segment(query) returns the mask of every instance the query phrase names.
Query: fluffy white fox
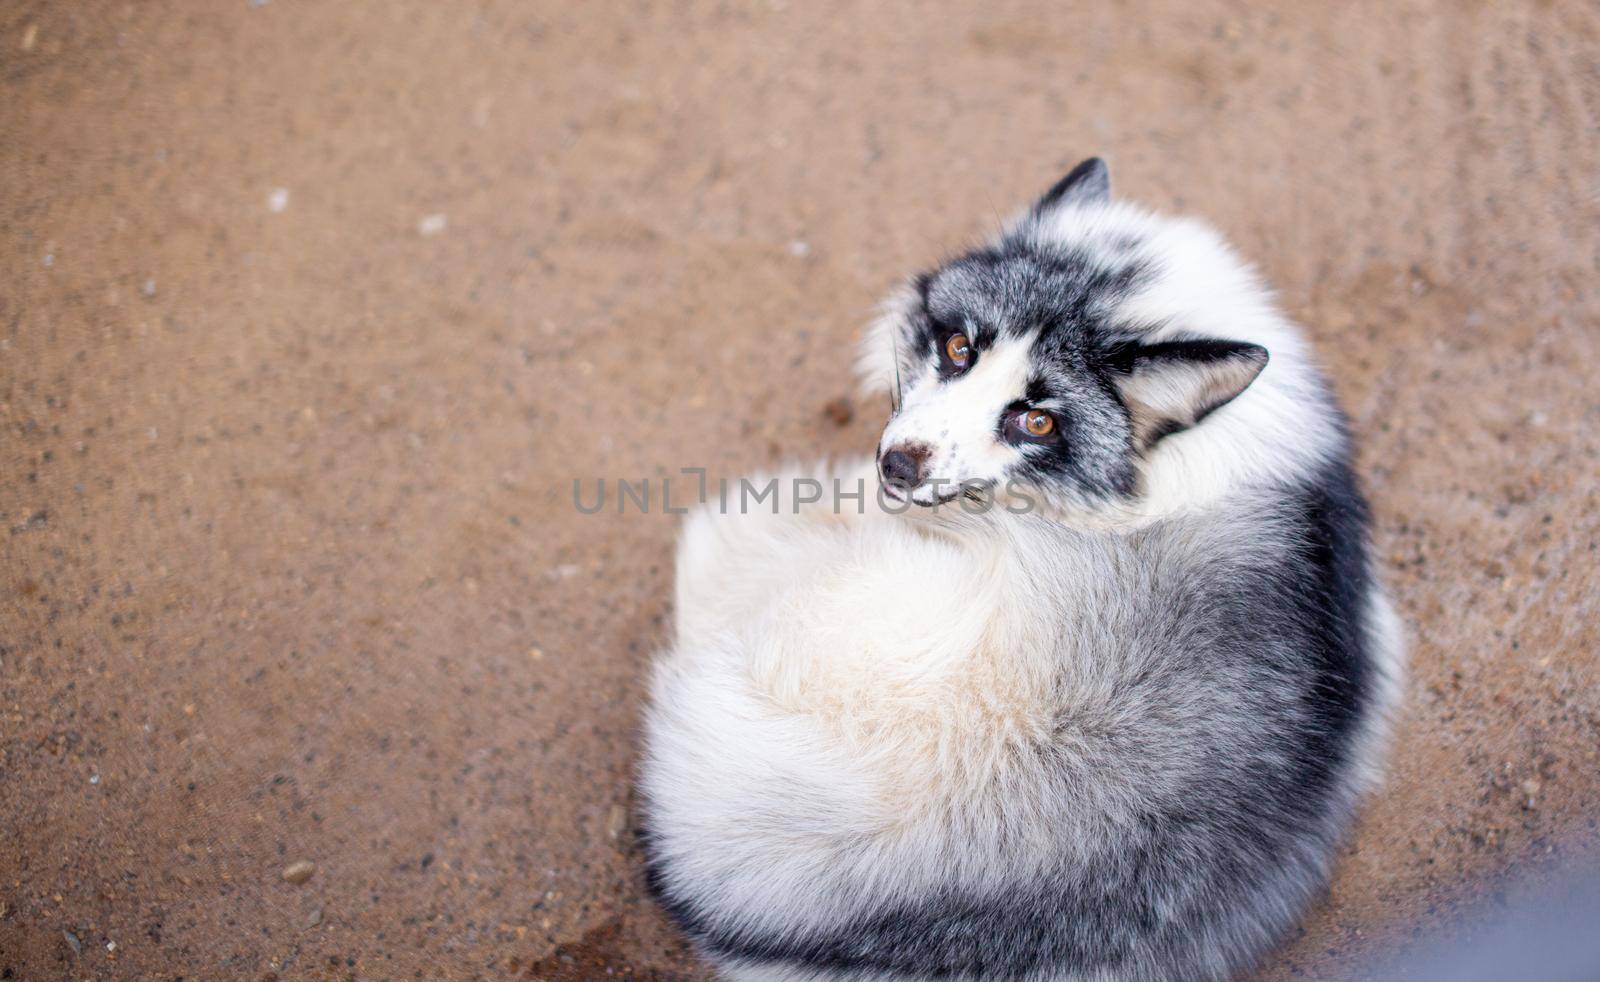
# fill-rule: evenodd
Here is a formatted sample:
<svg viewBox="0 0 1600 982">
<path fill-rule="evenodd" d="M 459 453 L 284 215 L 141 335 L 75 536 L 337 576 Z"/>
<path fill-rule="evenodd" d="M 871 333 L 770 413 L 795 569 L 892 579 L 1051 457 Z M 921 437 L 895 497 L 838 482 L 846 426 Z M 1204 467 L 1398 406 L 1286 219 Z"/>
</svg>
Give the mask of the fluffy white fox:
<svg viewBox="0 0 1600 982">
<path fill-rule="evenodd" d="M 875 456 L 819 475 L 830 494 L 802 504 L 781 479 L 776 507 L 704 507 L 687 519 L 678 553 L 675 639 L 656 663 L 639 780 L 650 883 L 666 908 L 728 977 L 756 979 L 1223 979 L 1248 966 L 1285 933 L 1320 889 L 1361 792 L 1373 783 L 1404 660 L 1400 631 L 1369 557 L 1367 508 L 1354 481 L 1345 424 L 1300 332 L 1277 311 L 1252 272 L 1211 230 L 1111 201 L 1106 168 L 1097 158 L 1079 165 L 990 245 L 911 280 L 869 330 L 861 362 L 867 382 L 898 397 Z M 866 481 L 865 504 L 833 497 L 834 477 L 849 491 Z"/>
</svg>

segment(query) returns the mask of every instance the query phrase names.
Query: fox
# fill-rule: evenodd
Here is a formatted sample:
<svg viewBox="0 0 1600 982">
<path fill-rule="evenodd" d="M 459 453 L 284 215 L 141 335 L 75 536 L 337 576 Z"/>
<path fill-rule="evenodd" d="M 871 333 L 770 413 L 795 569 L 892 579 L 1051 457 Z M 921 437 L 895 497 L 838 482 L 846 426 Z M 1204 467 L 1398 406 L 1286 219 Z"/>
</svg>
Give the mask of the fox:
<svg viewBox="0 0 1600 982">
<path fill-rule="evenodd" d="M 1075 982 L 1230 979 L 1260 962 L 1321 895 L 1362 798 L 1377 785 L 1404 673 L 1405 637 L 1370 546 L 1371 513 L 1355 476 L 1350 429 L 1303 332 L 1280 311 L 1256 272 L 1209 227 L 1114 200 L 1103 160 L 1083 161 L 985 243 L 894 288 L 855 352 L 836 353 L 890 409 L 874 453 L 779 472 L 773 508 L 731 509 L 708 502 L 685 517 L 676 553 L 673 637 L 653 661 L 637 777 L 640 835 L 650 891 L 722 977 L 738 980 L 1018 979 Z M 856 509 L 792 489 L 799 480 L 873 489 Z"/>
</svg>

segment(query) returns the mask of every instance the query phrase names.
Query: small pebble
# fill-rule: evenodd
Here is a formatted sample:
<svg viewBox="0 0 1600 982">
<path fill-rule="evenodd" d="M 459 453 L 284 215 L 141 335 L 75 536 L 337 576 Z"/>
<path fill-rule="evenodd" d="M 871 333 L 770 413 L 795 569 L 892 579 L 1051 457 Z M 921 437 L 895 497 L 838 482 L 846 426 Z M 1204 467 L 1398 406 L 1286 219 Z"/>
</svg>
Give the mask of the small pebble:
<svg viewBox="0 0 1600 982">
<path fill-rule="evenodd" d="M 76 955 L 81 955 L 83 950 L 81 942 L 77 936 L 69 930 L 63 929 L 62 934 L 64 938 Z"/>
<path fill-rule="evenodd" d="M 431 236 L 443 232 L 447 227 L 447 216 L 442 213 L 436 213 L 423 217 L 418 224 L 418 232 L 424 236 Z"/>
<path fill-rule="evenodd" d="M 808 255 L 810 251 L 810 247 L 807 242 L 800 240 L 795 240 L 790 243 L 788 249 L 791 255 L 798 258 L 802 258 Z"/>
<path fill-rule="evenodd" d="M 311 912 L 307 919 L 306 926 L 314 928 L 320 925 L 323 919 L 323 911 L 320 906 Z"/>
<path fill-rule="evenodd" d="M 153 298 L 156 294 L 156 281 L 153 277 L 145 280 L 141 287 L 141 292 L 144 297 L 149 298 Z"/>
<path fill-rule="evenodd" d="M 36 43 L 38 32 L 38 28 L 37 24 L 29 24 L 25 29 L 22 36 L 20 44 L 21 50 L 25 52 L 32 50 Z"/>
<path fill-rule="evenodd" d="M 287 188 L 278 187 L 272 190 L 269 195 L 267 201 L 268 207 L 271 212 L 280 213 L 286 209 L 289 203 L 289 192 Z"/>
<path fill-rule="evenodd" d="M 317 868 L 312 861 L 302 860 L 291 864 L 283 869 L 281 876 L 284 881 L 296 885 L 305 883 L 313 876 Z"/>
<path fill-rule="evenodd" d="M 613 804 L 610 809 L 607 818 L 607 831 L 610 838 L 614 840 L 618 838 L 627 827 L 627 810 L 622 804 Z"/>
</svg>

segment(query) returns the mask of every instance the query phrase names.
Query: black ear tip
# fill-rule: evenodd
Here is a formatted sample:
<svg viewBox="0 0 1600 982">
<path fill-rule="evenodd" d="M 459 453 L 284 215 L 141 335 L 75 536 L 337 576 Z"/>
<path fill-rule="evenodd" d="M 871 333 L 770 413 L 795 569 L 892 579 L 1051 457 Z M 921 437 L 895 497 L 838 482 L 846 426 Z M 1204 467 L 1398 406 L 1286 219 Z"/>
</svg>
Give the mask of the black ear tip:
<svg viewBox="0 0 1600 982">
<path fill-rule="evenodd" d="M 1096 156 L 1085 159 L 1075 166 L 1071 174 L 1089 174 L 1097 172 L 1109 176 L 1108 168 L 1102 157 Z"/>
<path fill-rule="evenodd" d="M 1108 200 L 1110 196 L 1109 169 L 1101 157 L 1091 157 L 1081 162 L 1051 188 L 1040 200 L 1035 207 L 1036 212 L 1042 212 L 1058 204 L 1100 202 Z"/>
</svg>

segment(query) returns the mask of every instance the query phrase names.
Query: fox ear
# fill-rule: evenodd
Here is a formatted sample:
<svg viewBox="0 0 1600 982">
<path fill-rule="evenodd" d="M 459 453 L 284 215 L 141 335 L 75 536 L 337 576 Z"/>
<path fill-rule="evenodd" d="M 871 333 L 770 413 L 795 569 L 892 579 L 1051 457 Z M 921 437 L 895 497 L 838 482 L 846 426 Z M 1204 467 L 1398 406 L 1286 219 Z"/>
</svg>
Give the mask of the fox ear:
<svg viewBox="0 0 1600 982">
<path fill-rule="evenodd" d="M 1034 206 L 1033 211 L 1035 215 L 1042 215 L 1060 206 L 1097 203 L 1103 203 L 1110 200 L 1110 185 L 1108 168 L 1101 158 L 1093 157 L 1081 162 L 1044 194 Z"/>
<path fill-rule="evenodd" d="M 1177 340 L 1145 345 L 1136 344 L 1119 352 L 1117 386 L 1132 418 L 1135 443 L 1142 450 L 1166 436 L 1193 426 L 1244 391 L 1265 368 L 1269 357 L 1267 349 L 1256 344 L 1219 340 Z"/>
</svg>

